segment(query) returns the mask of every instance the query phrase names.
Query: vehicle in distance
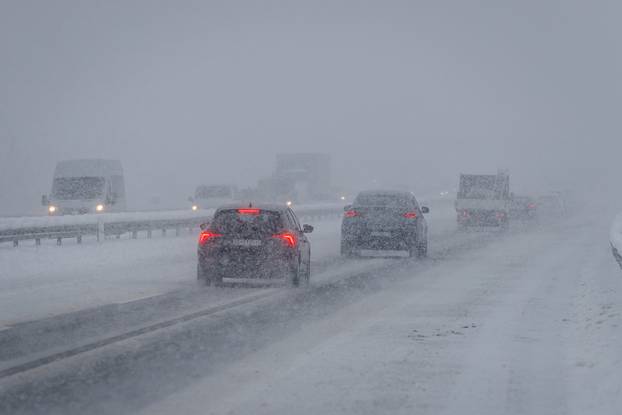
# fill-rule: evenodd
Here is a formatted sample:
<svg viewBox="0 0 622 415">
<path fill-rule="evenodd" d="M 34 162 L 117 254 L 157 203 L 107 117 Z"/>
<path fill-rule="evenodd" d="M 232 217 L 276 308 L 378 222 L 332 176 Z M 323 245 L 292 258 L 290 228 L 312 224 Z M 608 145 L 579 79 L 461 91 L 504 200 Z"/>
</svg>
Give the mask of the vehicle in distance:
<svg viewBox="0 0 622 415">
<path fill-rule="evenodd" d="M 539 215 L 543 217 L 550 218 L 558 218 L 566 214 L 566 206 L 563 198 L 561 194 L 556 192 L 552 192 L 552 193 L 538 197 L 537 202 L 539 209 Z"/>
<path fill-rule="evenodd" d="M 238 191 L 235 186 L 227 185 L 199 185 L 195 190 L 195 195 L 188 198 L 188 199 L 192 204 L 191 206 L 192 210 L 217 208 L 217 207 L 225 205 L 239 202 L 238 197 Z"/>
<path fill-rule="evenodd" d="M 510 219 L 527 220 L 535 219 L 537 214 L 537 205 L 534 198 L 527 196 L 519 196 L 513 195 L 511 199 L 510 206 Z"/>
<path fill-rule="evenodd" d="M 286 206 L 266 204 L 242 207 L 235 205 L 218 208 L 211 222 L 202 227 L 198 244 L 198 257 L 197 278 L 209 285 L 222 283 L 224 277 L 229 278 L 284 278 L 295 286 L 308 283 L 310 278 L 310 244 L 306 234 L 313 232 L 313 227 L 306 224 L 302 226 L 292 209 Z"/>
<path fill-rule="evenodd" d="M 461 174 L 460 177 L 459 187 L 455 206 L 457 214 L 457 222 L 460 227 L 471 226 L 499 226 L 506 227 L 509 223 L 510 198 L 509 183 L 509 176 L 505 171 L 501 171 L 494 175 L 483 175 Z"/>
<path fill-rule="evenodd" d="M 55 215 L 97 213 L 115 211 L 124 211 L 126 207 L 126 201 L 123 169 L 120 161 L 116 160 L 88 159 L 60 161 L 56 164 L 50 196 L 42 195 L 42 205 L 47 206 L 48 214 Z"/>
<path fill-rule="evenodd" d="M 423 214 L 429 212 L 428 207 L 420 207 L 414 195 L 410 192 L 398 191 L 363 191 L 358 194 L 351 205 L 345 205 L 341 231 L 341 255 L 346 256 L 351 256 L 359 254 L 361 250 L 395 250 L 408 251 L 409 256 L 423 257 L 427 255 L 428 243 L 428 226 Z"/>
</svg>

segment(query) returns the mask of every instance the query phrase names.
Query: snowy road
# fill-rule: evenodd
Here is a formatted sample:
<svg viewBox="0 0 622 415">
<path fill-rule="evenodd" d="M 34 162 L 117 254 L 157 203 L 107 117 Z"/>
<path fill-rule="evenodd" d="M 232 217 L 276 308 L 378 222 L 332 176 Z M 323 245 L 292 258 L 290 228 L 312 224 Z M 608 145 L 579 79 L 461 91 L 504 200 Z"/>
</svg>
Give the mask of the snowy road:
<svg viewBox="0 0 622 415">
<path fill-rule="evenodd" d="M 175 410 L 185 413 L 243 414 L 334 413 L 359 414 L 389 413 L 506 414 L 621 414 L 622 324 L 622 282 L 604 244 L 595 243 L 595 237 L 606 232 L 606 227 L 585 225 L 566 228 L 561 226 L 541 232 L 525 232 L 483 249 L 463 251 L 417 273 L 414 279 L 407 269 L 394 285 L 343 308 L 328 318 L 305 325 L 303 329 L 207 377 L 191 387 L 147 408 L 143 413 L 170 413 Z"/>
<path fill-rule="evenodd" d="M 147 332 L 44 366 L 0 379 L 0 412 L 15 413 L 273 414 L 316 413 L 370 414 L 382 413 L 425 414 L 617 414 L 622 412 L 622 296 L 622 280 L 607 243 L 608 222 L 586 217 L 538 227 L 513 228 L 508 234 L 493 232 L 455 233 L 444 217 L 434 228 L 429 260 L 387 259 L 339 260 L 336 255 L 337 231 L 318 232 L 315 252 L 319 266 L 310 290 L 229 288 L 206 290 L 230 301 L 252 292 L 268 292 L 262 298 L 158 330 Z M 191 309 L 201 297 L 191 299 Z"/>
</svg>

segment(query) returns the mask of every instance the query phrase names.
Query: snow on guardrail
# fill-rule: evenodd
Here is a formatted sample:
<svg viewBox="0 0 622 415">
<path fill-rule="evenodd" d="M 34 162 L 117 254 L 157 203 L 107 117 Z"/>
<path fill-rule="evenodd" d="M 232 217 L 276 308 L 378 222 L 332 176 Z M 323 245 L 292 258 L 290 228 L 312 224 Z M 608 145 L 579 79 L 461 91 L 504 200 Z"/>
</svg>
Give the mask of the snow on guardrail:
<svg viewBox="0 0 622 415">
<path fill-rule="evenodd" d="M 125 212 L 76 215 L 54 216 L 36 216 L 20 217 L 0 218 L 0 230 L 57 226 L 84 225 L 103 223 L 119 222 L 148 221 L 178 219 L 189 219 L 205 217 L 213 215 L 214 209 L 193 211 L 189 210 L 163 211 Z"/>
<path fill-rule="evenodd" d="M 610 231 L 610 242 L 612 247 L 612 251 L 614 256 L 621 268 L 622 268 L 622 213 L 619 213 L 614 221 L 614 222 Z"/>
<path fill-rule="evenodd" d="M 185 210 L 159 211 L 145 211 L 106 213 L 95 213 L 79 215 L 49 216 L 33 216 L 0 218 L 0 231 L 11 229 L 77 225 L 95 225 L 101 223 L 124 222 L 150 221 L 173 220 L 193 220 L 191 219 L 210 217 L 214 213 L 215 209 L 205 209 L 194 211 L 189 209 Z M 302 215 L 313 212 L 325 210 L 330 210 L 339 211 L 343 205 L 331 203 L 332 204 L 313 204 L 294 206 L 291 207 L 297 214 Z"/>
<path fill-rule="evenodd" d="M 12 242 L 15 247 L 23 240 L 34 240 L 38 246 L 42 239 L 56 239 L 59 246 L 64 238 L 76 238 L 79 244 L 85 235 L 95 235 L 99 241 L 102 236 L 113 235 L 117 236 L 129 232 L 135 240 L 138 233 L 146 231 L 149 239 L 153 230 L 162 230 L 164 235 L 167 229 L 174 229 L 178 235 L 182 228 L 192 228 L 211 219 L 215 209 L 193 211 L 189 210 L 90 214 L 75 216 L 21 217 L 0 218 L 0 242 Z M 340 214 L 343 208 L 341 204 L 320 204 L 293 206 L 294 211 L 302 218 L 316 218 Z"/>
</svg>

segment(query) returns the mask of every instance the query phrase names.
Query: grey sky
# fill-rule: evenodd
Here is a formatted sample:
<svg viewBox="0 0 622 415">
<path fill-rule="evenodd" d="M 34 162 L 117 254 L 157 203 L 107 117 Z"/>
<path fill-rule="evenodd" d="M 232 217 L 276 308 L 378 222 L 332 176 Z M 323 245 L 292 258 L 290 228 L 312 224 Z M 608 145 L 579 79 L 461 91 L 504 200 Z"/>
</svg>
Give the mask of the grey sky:
<svg viewBox="0 0 622 415">
<path fill-rule="evenodd" d="M 365 187 L 374 178 L 385 184 L 414 183 L 416 187 L 452 185 L 460 171 L 494 172 L 499 167 L 510 168 L 516 188 L 526 190 L 568 185 L 579 177 L 598 186 L 609 186 L 622 176 L 621 104 L 622 30 L 619 26 L 622 8 L 618 1 L 279 1 L 42 1 L 0 0 L 0 214 L 36 211 L 40 195 L 49 191 L 54 164 L 60 159 L 87 157 L 121 158 L 125 168 L 130 207 L 143 207 L 151 196 L 158 195 L 181 205 L 197 183 L 226 182 L 250 185 L 271 172 L 276 151 L 320 151 L 333 153 L 336 183 Z"/>
</svg>

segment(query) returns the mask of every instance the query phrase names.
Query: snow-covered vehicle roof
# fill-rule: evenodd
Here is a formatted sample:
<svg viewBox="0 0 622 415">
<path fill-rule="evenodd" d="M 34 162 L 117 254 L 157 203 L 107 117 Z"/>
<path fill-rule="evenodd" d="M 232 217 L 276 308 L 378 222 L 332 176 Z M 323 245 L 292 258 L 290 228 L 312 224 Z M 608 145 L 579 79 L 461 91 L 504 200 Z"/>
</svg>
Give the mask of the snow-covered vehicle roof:
<svg viewBox="0 0 622 415">
<path fill-rule="evenodd" d="M 123 175 L 123 170 L 121 162 L 118 160 L 94 159 L 76 159 L 74 160 L 69 160 L 61 161 L 57 163 L 54 175 L 56 177 L 100 177 L 116 175 Z"/>
</svg>

